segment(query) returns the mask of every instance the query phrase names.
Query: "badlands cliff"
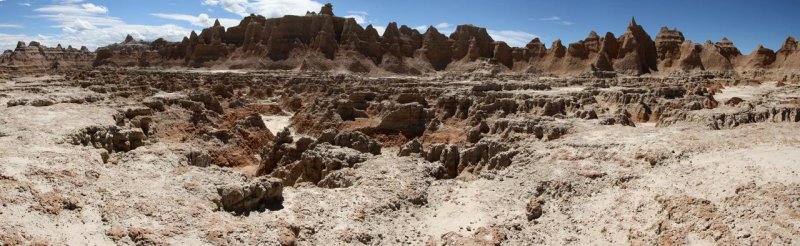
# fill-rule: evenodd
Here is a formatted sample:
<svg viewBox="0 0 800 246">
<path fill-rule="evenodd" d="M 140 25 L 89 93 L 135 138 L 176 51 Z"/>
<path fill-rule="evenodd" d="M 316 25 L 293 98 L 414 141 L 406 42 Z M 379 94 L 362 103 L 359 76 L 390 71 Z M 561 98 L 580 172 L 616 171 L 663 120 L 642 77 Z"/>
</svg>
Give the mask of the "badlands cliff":
<svg viewBox="0 0 800 246">
<path fill-rule="evenodd" d="M 524 47 L 510 47 L 505 42 L 493 40 L 485 28 L 469 25 L 460 25 L 447 37 L 432 26 L 424 33 L 404 25 L 390 22 L 382 36 L 373 26 L 361 27 L 354 19 L 335 16 L 331 5 L 327 5 L 318 13 L 308 13 L 303 16 L 287 16 L 269 19 L 258 15 L 246 16 L 238 26 L 225 28 L 218 22 L 198 34 L 194 32 L 180 42 L 169 42 L 162 39 L 151 41 L 138 41 L 129 36 L 123 42 L 99 48 L 95 52 L 59 48 L 46 48 L 34 42 L 27 46 L 21 43 L 14 51 L 6 51 L 0 58 L 0 64 L 7 70 L 52 69 L 60 66 L 163 67 L 209 67 L 231 69 L 263 69 L 359 72 L 385 72 L 405 74 L 417 74 L 439 71 L 471 71 L 490 65 L 501 71 L 558 75 L 592 74 L 596 75 L 621 74 L 629 75 L 709 72 L 718 73 L 745 73 L 763 70 L 785 72 L 800 69 L 799 42 L 790 36 L 777 52 L 760 46 L 750 54 L 742 54 L 727 37 L 717 42 L 695 43 L 686 39 L 680 31 L 663 27 L 654 39 L 632 18 L 625 33 L 619 36 L 609 32 L 601 36 L 593 30 L 585 39 L 565 46 L 559 39 L 548 47 L 537 38 L 532 40 Z"/>
</svg>

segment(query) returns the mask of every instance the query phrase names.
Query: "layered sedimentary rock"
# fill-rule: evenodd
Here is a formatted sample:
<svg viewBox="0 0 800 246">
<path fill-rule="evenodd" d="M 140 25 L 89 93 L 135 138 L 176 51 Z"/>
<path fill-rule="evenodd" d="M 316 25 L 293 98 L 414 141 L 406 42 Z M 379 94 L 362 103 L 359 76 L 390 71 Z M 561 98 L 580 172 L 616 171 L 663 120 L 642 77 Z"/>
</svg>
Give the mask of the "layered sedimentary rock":
<svg viewBox="0 0 800 246">
<path fill-rule="evenodd" d="M 32 40 L 27 46 L 24 42 L 19 42 L 13 51 L 7 51 L 0 55 L 0 70 L 15 71 L 41 71 L 58 69 L 63 68 L 85 68 L 90 66 L 91 62 L 94 58 L 94 53 L 90 52 L 86 47 L 81 47 L 80 49 L 76 49 L 71 46 L 64 48 L 59 44 L 54 48 L 50 48 L 40 44 Z"/>
<path fill-rule="evenodd" d="M 616 71 L 629 74 L 640 74 L 657 71 L 657 54 L 655 45 L 649 35 L 644 31 L 643 27 L 639 25 L 632 19 L 627 29 L 626 33 L 619 37 L 620 49 L 614 66 Z"/>
<path fill-rule="evenodd" d="M 681 47 L 685 40 L 684 35 L 676 29 L 671 30 L 666 27 L 662 27 L 655 40 L 656 49 L 659 63 L 658 70 L 667 70 L 680 63 L 679 61 L 682 55 L 681 53 L 682 47 Z"/>
<path fill-rule="evenodd" d="M 789 36 L 785 41 L 782 46 L 778 51 L 776 55 L 776 62 L 779 68 L 790 69 L 800 69 L 800 41 L 798 41 L 793 37 Z"/>
<path fill-rule="evenodd" d="M 585 39 L 569 44 L 556 40 L 548 47 L 538 38 L 533 39 L 524 47 L 513 47 L 493 39 L 487 29 L 471 25 L 460 25 L 448 36 L 431 26 L 423 33 L 404 25 L 389 23 L 382 35 L 371 25 L 363 27 L 351 18 L 336 17 L 332 5 L 327 4 L 318 13 L 310 12 L 302 16 L 286 16 L 279 18 L 268 18 L 258 15 L 247 16 L 238 25 L 225 29 L 218 21 L 198 34 L 193 32 L 179 42 L 170 42 L 160 39 L 150 42 L 136 40 L 129 36 L 123 42 L 99 48 L 95 54 L 83 49 L 46 48 L 35 43 L 28 45 L 20 44 L 15 51 L 6 51 L 0 58 L 0 63 L 5 69 L 26 67 L 49 68 L 62 66 L 165 67 L 178 66 L 277 69 L 300 69 L 304 70 L 365 72 L 382 71 L 397 73 L 412 74 L 440 71 L 469 72 L 489 67 L 491 71 L 507 71 L 556 75 L 579 75 L 589 73 L 599 76 L 610 74 L 640 75 L 645 73 L 732 72 L 745 72 L 753 70 L 797 70 L 800 65 L 799 42 L 790 36 L 777 52 L 761 47 L 749 55 L 743 55 L 727 37 L 716 43 L 710 41 L 700 44 L 687 40 L 679 30 L 663 27 L 653 39 L 633 18 L 624 33 L 618 37 L 609 32 L 602 35 L 592 31 Z"/>
</svg>

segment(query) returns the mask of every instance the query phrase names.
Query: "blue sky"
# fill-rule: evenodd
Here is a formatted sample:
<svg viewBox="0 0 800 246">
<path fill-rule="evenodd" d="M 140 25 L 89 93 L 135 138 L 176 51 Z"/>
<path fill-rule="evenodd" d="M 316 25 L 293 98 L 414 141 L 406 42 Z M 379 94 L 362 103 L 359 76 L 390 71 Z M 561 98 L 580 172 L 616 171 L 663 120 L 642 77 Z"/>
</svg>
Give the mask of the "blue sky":
<svg viewBox="0 0 800 246">
<path fill-rule="evenodd" d="M 472 0 L 468 1 L 444 0 L 394 0 L 390 1 L 332 0 L 336 15 L 354 17 L 363 25 L 374 24 L 379 30 L 392 20 L 419 29 L 432 24 L 445 33 L 452 32 L 456 25 L 470 23 L 487 28 L 495 39 L 506 41 L 513 46 L 522 46 L 534 37 L 539 37 L 547 44 L 558 38 L 567 43 L 584 39 L 592 29 L 602 34 L 609 30 L 618 36 L 622 33 L 633 15 L 653 38 L 661 26 L 676 27 L 689 39 L 701 43 L 707 40 L 717 41 L 727 36 L 745 53 L 749 53 L 760 43 L 769 48 L 777 50 L 788 35 L 800 37 L 800 1 L 792 0 L 757 1 L 688 0 L 654 1 L 630 0 Z M 150 40 L 160 37 L 178 41 L 192 30 L 200 30 L 219 18 L 224 26 L 237 25 L 241 17 L 252 12 L 272 17 L 288 14 L 303 14 L 307 10 L 317 11 L 325 1 L 303 0 L 157 0 L 122 1 L 88 0 L 0 0 L 0 49 L 12 49 L 19 40 L 38 40 L 53 47 L 56 43 L 77 46 L 84 44 L 93 48 L 122 40 L 128 32 L 137 38 Z"/>
</svg>

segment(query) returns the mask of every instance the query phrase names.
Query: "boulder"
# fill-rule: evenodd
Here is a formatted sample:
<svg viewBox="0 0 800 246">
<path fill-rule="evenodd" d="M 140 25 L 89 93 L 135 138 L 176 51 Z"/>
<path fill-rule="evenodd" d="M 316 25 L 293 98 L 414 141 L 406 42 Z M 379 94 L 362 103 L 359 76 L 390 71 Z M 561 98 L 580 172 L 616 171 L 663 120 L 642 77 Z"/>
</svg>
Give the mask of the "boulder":
<svg viewBox="0 0 800 246">
<path fill-rule="evenodd" d="M 421 136 L 424 131 L 425 131 L 427 120 L 425 116 L 424 107 L 420 104 L 415 102 L 415 103 L 402 104 L 398 105 L 393 109 L 382 115 L 380 123 L 374 128 L 378 131 L 395 132 L 400 132 L 407 136 L 414 137 Z"/>
<path fill-rule="evenodd" d="M 282 196 L 283 186 L 280 180 L 273 178 L 261 177 L 246 184 L 231 184 L 216 188 L 220 197 L 214 201 L 222 210 L 239 214 L 246 214 L 252 211 L 263 211 L 269 208 L 280 208 L 283 198 Z"/>
<path fill-rule="evenodd" d="M 407 156 L 411 156 L 413 154 L 422 154 L 423 152 L 423 147 L 422 143 L 420 143 L 418 139 L 415 138 L 402 146 L 399 151 L 398 156 L 403 157 Z"/>
<path fill-rule="evenodd" d="M 380 155 L 382 147 L 380 143 L 372 139 L 368 136 L 363 133 L 355 131 L 346 131 L 337 134 L 334 138 L 332 144 L 337 146 L 349 148 L 356 150 L 363 153 L 370 153 L 376 155 Z"/>
<path fill-rule="evenodd" d="M 532 221 L 540 218 L 543 214 L 543 209 L 544 201 L 540 199 L 536 198 L 529 200 L 525 210 L 528 221 Z"/>
</svg>

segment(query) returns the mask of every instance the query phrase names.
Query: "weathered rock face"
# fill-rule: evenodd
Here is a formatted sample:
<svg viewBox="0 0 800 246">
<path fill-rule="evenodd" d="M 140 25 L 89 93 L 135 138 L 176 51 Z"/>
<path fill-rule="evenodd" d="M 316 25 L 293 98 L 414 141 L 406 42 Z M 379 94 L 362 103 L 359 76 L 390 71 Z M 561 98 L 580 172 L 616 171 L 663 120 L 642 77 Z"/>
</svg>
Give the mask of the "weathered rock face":
<svg viewBox="0 0 800 246">
<path fill-rule="evenodd" d="M 139 128 L 125 129 L 115 126 L 108 126 L 102 127 L 96 126 L 86 128 L 72 135 L 70 140 L 72 144 L 78 145 L 91 146 L 100 149 L 104 149 L 109 152 L 124 152 L 132 150 L 145 145 L 147 137 L 143 130 Z"/>
<path fill-rule="evenodd" d="M 480 57 L 492 58 L 495 49 L 493 44 L 494 40 L 489 35 L 486 29 L 470 25 L 460 25 L 456 28 L 455 32 L 450 35 L 450 38 L 453 42 L 452 47 L 454 60 L 459 60 L 466 56 L 470 48 L 472 40 L 475 40 L 475 48 L 472 50 L 476 50 Z"/>
<path fill-rule="evenodd" d="M 727 39 L 722 39 L 724 40 L 715 44 L 710 41 L 708 41 L 703 45 L 701 55 L 701 61 L 706 70 L 715 71 L 728 71 L 733 69 L 734 62 L 731 60 L 739 56 L 738 51 L 735 47 L 733 47 Z M 723 41 L 727 41 L 727 43 L 723 43 Z"/>
<path fill-rule="evenodd" d="M 680 48 L 680 56 L 678 60 L 678 65 L 681 71 L 705 70 L 704 69 L 701 56 L 703 47 L 690 41 L 684 41 Z"/>
<path fill-rule="evenodd" d="M 636 75 L 646 73 L 653 71 L 657 71 L 657 63 L 658 57 L 655 45 L 648 34 L 644 31 L 643 27 L 639 25 L 632 19 L 625 34 L 619 37 L 620 49 L 618 55 L 619 60 L 615 64 L 615 69 L 619 72 Z"/>
<path fill-rule="evenodd" d="M 265 177 L 261 177 L 247 184 L 232 184 L 218 188 L 219 199 L 214 200 L 222 210 L 239 214 L 245 214 L 254 211 L 262 211 L 272 207 L 279 208 L 283 198 L 282 196 L 283 186 L 279 179 Z"/>
<path fill-rule="evenodd" d="M 429 61 L 435 70 L 442 70 L 446 68 L 448 64 L 452 61 L 453 55 L 451 48 L 453 42 L 444 35 L 439 33 L 437 29 L 433 27 L 429 27 L 424 36 L 422 48 L 418 51 L 420 55 Z"/>
<path fill-rule="evenodd" d="M 25 72 L 39 72 L 64 68 L 85 68 L 90 67 L 95 55 L 85 47 L 78 49 L 72 47 L 62 48 L 60 44 L 54 48 L 50 48 L 42 45 L 37 42 L 31 42 L 27 45 L 23 42 L 18 42 L 17 47 L 12 51 L 7 51 L 0 55 L 0 70 L 18 71 Z"/>
<path fill-rule="evenodd" d="M 538 39 L 540 38 L 534 38 L 533 40 L 526 45 L 527 50 L 527 54 L 531 57 L 539 57 L 543 56 L 547 53 L 547 49 L 545 45 Z"/>
<path fill-rule="evenodd" d="M 338 134 L 334 137 L 331 143 L 336 146 L 351 148 L 363 153 L 368 153 L 376 155 L 380 155 L 382 147 L 380 143 L 370 138 L 364 134 L 360 132 L 355 132 L 347 131 Z"/>
<path fill-rule="evenodd" d="M 387 53 L 397 57 L 411 57 L 414 55 L 414 51 L 421 48 L 423 36 L 419 32 L 404 25 L 399 28 L 397 27 L 397 23 L 391 22 L 387 27 L 382 37 L 375 37 L 381 40 L 380 43 L 382 49 L 381 53 Z M 373 33 L 377 34 L 377 30 Z"/>
<path fill-rule="evenodd" d="M 494 56 L 493 58 L 502 64 L 509 68 L 513 67 L 513 60 L 512 49 L 504 42 L 495 42 L 493 43 L 494 47 Z"/>
<path fill-rule="evenodd" d="M 398 156 L 410 156 L 413 154 L 419 154 L 423 153 L 423 146 L 421 142 L 420 143 L 418 139 L 413 139 L 415 140 L 410 141 L 402 146 L 398 154 Z"/>
<path fill-rule="evenodd" d="M 793 37 L 789 36 L 784 42 L 782 46 L 778 51 L 776 55 L 776 63 L 779 68 L 790 69 L 800 69 L 800 41 L 798 41 Z"/>
<path fill-rule="evenodd" d="M 271 173 L 271 176 L 281 179 L 284 185 L 292 185 L 304 182 L 309 182 L 316 185 L 332 172 L 340 169 L 352 167 L 356 164 L 366 161 L 367 157 L 360 152 L 353 149 L 337 147 L 326 143 L 321 143 L 301 153 L 299 159 L 293 162 L 278 167 L 275 171 Z"/>
<path fill-rule="evenodd" d="M 91 59 L 94 66 L 138 67 L 159 66 L 190 66 L 194 67 L 223 66 L 235 68 L 297 69 L 326 71 L 342 69 L 354 72 L 369 72 L 376 69 L 390 72 L 411 74 L 447 70 L 473 70 L 477 66 L 493 66 L 497 72 L 507 69 L 517 72 L 568 75 L 591 73 L 596 76 L 618 73 L 636 75 L 647 73 L 693 72 L 700 71 L 728 72 L 735 70 L 774 69 L 795 69 L 800 66 L 799 42 L 790 36 L 777 53 L 760 47 L 751 55 L 744 57 L 727 37 L 716 43 L 708 42 L 700 46 L 686 40 L 682 33 L 676 29 L 662 28 L 654 40 L 632 19 L 623 35 L 617 37 L 609 32 L 602 36 L 593 31 L 583 40 L 566 45 L 557 40 L 548 48 L 536 37 L 524 47 L 513 48 L 502 42 L 495 42 L 486 29 L 470 25 L 461 25 L 448 37 L 431 26 L 423 35 L 417 30 L 393 22 L 388 24 L 382 35 L 372 26 L 361 27 L 354 19 L 334 16 L 333 5 L 327 4 L 317 13 L 310 12 L 303 16 L 287 16 L 270 19 L 255 15 L 245 17 L 238 25 L 226 29 L 217 22 L 198 34 L 193 32 L 180 42 L 168 42 L 160 38 L 152 42 L 138 41 L 129 36 L 123 42 L 99 48 L 95 54 L 82 49 L 40 48 L 38 44 L 18 46 L 15 51 L 5 52 L 0 58 L 4 69 L 21 69 L 28 65 L 41 68 L 87 65 Z"/>
<path fill-rule="evenodd" d="M 159 47 L 165 43 L 166 43 L 162 38 L 151 43 L 135 40 L 129 34 L 122 43 L 109 45 L 109 46 L 98 48 L 96 51 L 96 56 L 92 65 L 97 66 L 126 67 L 136 66 L 141 67 L 147 67 L 153 65 L 159 65 L 163 63 L 164 57 L 159 51 L 151 48 L 152 47 Z"/>
<path fill-rule="evenodd" d="M 776 59 L 776 55 L 774 51 L 770 49 L 766 48 L 761 45 L 759 45 L 749 56 L 744 59 L 744 66 L 747 68 L 765 68 L 773 63 Z"/>
<path fill-rule="evenodd" d="M 411 103 L 398 105 L 395 109 L 387 112 L 383 117 L 379 125 L 375 127 L 375 131 L 395 132 L 399 132 L 407 136 L 413 137 L 420 136 L 425 130 L 427 121 L 424 107 L 420 104 L 415 102 Z"/>
<path fill-rule="evenodd" d="M 717 42 L 716 45 L 719 49 L 720 50 L 720 54 L 727 58 L 729 60 L 742 55 L 738 48 L 736 48 L 734 44 L 726 37 L 724 37 L 721 41 Z"/>
<path fill-rule="evenodd" d="M 659 62 L 659 70 L 666 70 L 672 68 L 682 56 L 682 46 L 685 40 L 685 39 L 682 33 L 676 29 L 671 30 L 666 27 L 662 27 L 655 40 L 656 49 Z"/>
</svg>

